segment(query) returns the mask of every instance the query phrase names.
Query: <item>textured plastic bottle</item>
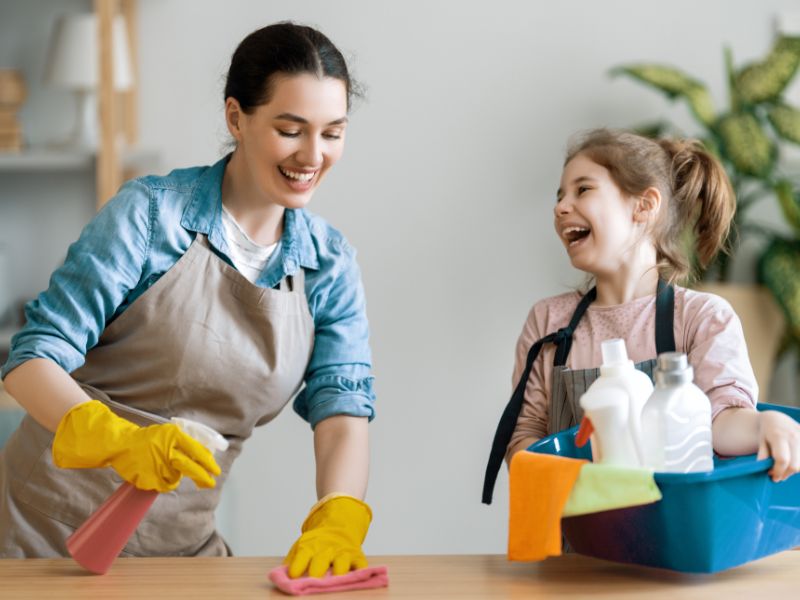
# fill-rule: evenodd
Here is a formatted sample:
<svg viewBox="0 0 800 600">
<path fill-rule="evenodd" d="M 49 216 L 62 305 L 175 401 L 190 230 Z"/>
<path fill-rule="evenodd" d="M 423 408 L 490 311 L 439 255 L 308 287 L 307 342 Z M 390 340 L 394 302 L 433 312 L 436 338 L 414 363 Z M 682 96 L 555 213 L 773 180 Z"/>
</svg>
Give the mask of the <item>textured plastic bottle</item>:
<svg viewBox="0 0 800 600">
<path fill-rule="evenodd" d="M 628 358 L 624 340 L 620 339 L 602 341 L 601 348 L 603 363 L 600 369 L 600 375 L 581 398 L 580 403 L 586 417 L 591 421 L 594 431 L 591 438 L 593 462 L 640 468 L 643 464 L 641 437 L 641 410 L 653 391 L 652 382 L 646 374 L 636 369 Z"/>
<path fill-rule="evenodd" d="M 96 574 L 105 574 L 118 556 L 159 494 L 155 491 L 139 489 L 124 481 L 104 502 L 65 542 L 70 555 L 83 567 Z M 173 416 L 172 421 L 179 425 L 183 431 L 201 443 L 213 453 L 226 450 L 228 446 L 227 440 L 215 430 L 201 423 Z"/>
<path fill-rule="evenodd" d="M 713 469 L 713 455 L 711 429 L 711 408 L 709 399 L 693 382 L 693 371 L 684 353 L 671 352 L 659 355 L 655 372 L 655 390 L 645 405 L 642 416 L 643 446 L 645 465 L 658 471 L 683 473 L 709 471 Z"/>
</svg>

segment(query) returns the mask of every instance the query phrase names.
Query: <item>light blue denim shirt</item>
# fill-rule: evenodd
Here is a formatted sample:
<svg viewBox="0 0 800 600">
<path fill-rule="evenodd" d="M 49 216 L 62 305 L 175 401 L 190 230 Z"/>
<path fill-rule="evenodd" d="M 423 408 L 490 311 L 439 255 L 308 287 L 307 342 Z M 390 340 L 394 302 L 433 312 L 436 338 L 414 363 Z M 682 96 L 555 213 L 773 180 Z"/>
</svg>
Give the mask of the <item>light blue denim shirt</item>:
<svg viewBox="0 0 800 600">
<path fill-rule="evenodd" d="M 48 289 L 25 307 L 26 325 L 13 339 L 9 357 L 2 370 L 2 377 L 30 358 L 51 358 L 69 373 L 84 364 L 86 352 L 97 344 L 103 329 L 167 272 L 187 250 L 198 233 L 205 234 L 222 258 L 231 263 L 221 221 L 221 187 L 227 156 L 212 166 L 176 170 L 163 177 L 150 176 L 127 182 L 84 229 L 78 241 L 71 245 L 64 264 L 53 273 Z M 294 400 L 294 410 L 314 427 L 321 419 L 340 414 L 374 418 L 370 352 L 364 292 L 354 250 L 340 232 L 304 209 L 286 209 L 282 238 L 255 285 L 272 288 L 284 277 L 305 268 L 305 290 L 315 327 L 315 343 L 305 377 L 305 386 Z"/>
</svg>

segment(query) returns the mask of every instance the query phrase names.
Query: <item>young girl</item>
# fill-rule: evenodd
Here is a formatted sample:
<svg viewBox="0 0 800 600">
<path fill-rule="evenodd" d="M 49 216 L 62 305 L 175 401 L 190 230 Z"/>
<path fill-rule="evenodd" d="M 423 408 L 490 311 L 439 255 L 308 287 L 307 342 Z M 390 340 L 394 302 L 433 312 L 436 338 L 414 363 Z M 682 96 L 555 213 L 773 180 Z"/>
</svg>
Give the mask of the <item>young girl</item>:
<svg viewBox="0 0 800 600">
<path fill-rule="evenodd" d="M 541 438 L 579 423 L 581 395 L 597 376 L 602 340 L 624 338 L 630 359 L 651 376 L 657 353 L 674 350 L 686 353 L 695 373 L 695 383 L 708 395 L 712 409 L 714 450 L 723 456 L 758 452 L 758 458 L 773 457 L 772 479 L 779 482 L 800 470 L 800 427 L 793 419 L 775 411 L 756 412 L 758 391 L 738 317 L 723 298 L 677 286 L 673 283 L 688 273 L 688 261 L 681 247 L 681 235 L 690 224 L 694 230 L 697 257 L 704 267 L 720 249 L 727 235 L 736 205 L 733 192 L 722 166 L 695 141 L 652 140 L 630 133 L 601 129 L 590 132 L 568 151 L 554 210 L 556 232 L 575 267 L 593 277 L 595 288 L 585 295 L 573 292 L 542 300 L 533 306 L 517 344 L 514 382 L 520 382 L 498 428 L 484 488 L 484 501 L 490 501 L 493 484 L 504 455 L 506 459 Z"/>
<path fill-rule="evenodd" d="M 66 557 L 65 540 L 124 479 L 141 488 L 170 492 L 160 495 L 124 551 L 131 555 L 227 555 L 230 550 L 214 528 L 214 512 L 226 474 L 254 427 L 271 421 L 300 388 L 293 407 L 313 427 L 318 498 L 287 558 L 290 576 L 322 576 L 331 566 L 336 575 L 367 564 L 361 549 L 372 515 L 364 500 L 368 471 L 367 421 L 374 415 L 365 300 L 354 251 L 339 232 L 305 209 L 317 186 L 342 155 L 352 84 L 343 56 L 325 35 L 310 28 L 282 22 L 251 33 L 234 52 L 224 92 L 226 122 L 236 149 L 212 166 L 177 170 L 164 177 L 147 177 L 127 183 L 85 229 L 44 293 L 26 307 L 27 324 L 16 337 L 2 374 L 7 389 L 29 413 L 0 454 L 0 557 Z M 230 441 L 230 448 L 216 458 L 166 420 L 181 415 L 214 427 Z"/>
</svg>

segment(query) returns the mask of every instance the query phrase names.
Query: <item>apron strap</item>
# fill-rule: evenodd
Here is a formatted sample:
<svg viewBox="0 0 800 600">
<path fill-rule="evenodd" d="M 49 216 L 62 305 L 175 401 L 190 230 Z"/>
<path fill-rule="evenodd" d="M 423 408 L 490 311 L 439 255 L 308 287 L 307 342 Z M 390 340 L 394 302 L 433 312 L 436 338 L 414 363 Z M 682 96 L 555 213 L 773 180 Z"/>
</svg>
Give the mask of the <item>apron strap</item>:
<svg viewBox="0 0 800 600">
<path fill-rule="evenodd" d="M 569 325 L 540 339 L 531 346 L 528 353 L 525 368 L 510 400 L 506 406 L 502 415 L 495 434 L 486 469 L 483 488 L 482 503 L 491 504 L 494 486 L 506 452 L 508 444 L 513 434 L 522 405 L 528 380 L 534 363 L 544 344 L 551 343 L 557 344 L 556 357 L 556 364 L 564 364 L 570 349 L 573 332 L 588 306 L 596 297 L 596 288 L 592 288 L 582 299 L 575 311 Z M 558 363 L 559 357 L 563 362 Z"/>
<path fill-rule="evenodd" d="M 666 283 L 659 277 L 656 298 L 656 313 L 655 334 L 657 355 L 666 352 L 674 352 L 676 348 L 674 336 L 674 289 L 672 285 Z"/>
<path fill-rule="evenodd" d="M 594 286 L 582 299 L 578 305 L 571 318 L 568 326 L 558 331 L 564 331 L 565 335 L 559 340 L 554 360 L 554 366 L 562 366 L 566 364 L 567 357 L 571 348 L 573 334 L 588 307 L 596 298 L 597 292 Z"/>
<path fill-rule="evenodd" d="M 554 366 L 564 366 L 571 348 L 572 336 L 587 308 L 596 297 L 596 288 L 592 288 L 583 298 L 575 310 L 568 326 L 537 341 L 530 349 L 527 358 L 526 367 L 502 415 L 496 431 L 486 469 L 483 490 L 482 503 L 491 504 L 494 486 L 521 409 L 527 384 L 533 364 L 541 350 L 542 346 L 547 343 L 557 343 Z M 657 354 L 675 351 L 676 347 L 674 337 L 674 287 L 659 278 L 656 297 L 656 346 Z"/>
</svg>

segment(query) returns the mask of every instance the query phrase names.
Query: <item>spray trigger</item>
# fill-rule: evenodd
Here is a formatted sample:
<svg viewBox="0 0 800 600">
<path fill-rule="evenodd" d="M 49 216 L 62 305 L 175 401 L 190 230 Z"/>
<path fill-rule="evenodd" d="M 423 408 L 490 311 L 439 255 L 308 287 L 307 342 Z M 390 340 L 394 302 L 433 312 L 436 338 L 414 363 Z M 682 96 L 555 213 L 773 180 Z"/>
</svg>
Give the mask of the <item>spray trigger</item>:
<svg viewBox="0 0 800 600">
<path fill-rule="evenodd" d="M 575 441 L 576 447 L 583 447 L 589 440 L 594 431 L 593 425 L 591 421 L 588 417 L 584 416 L 582 419 L 579 429 L 576 435 Z"/>
</svg>

